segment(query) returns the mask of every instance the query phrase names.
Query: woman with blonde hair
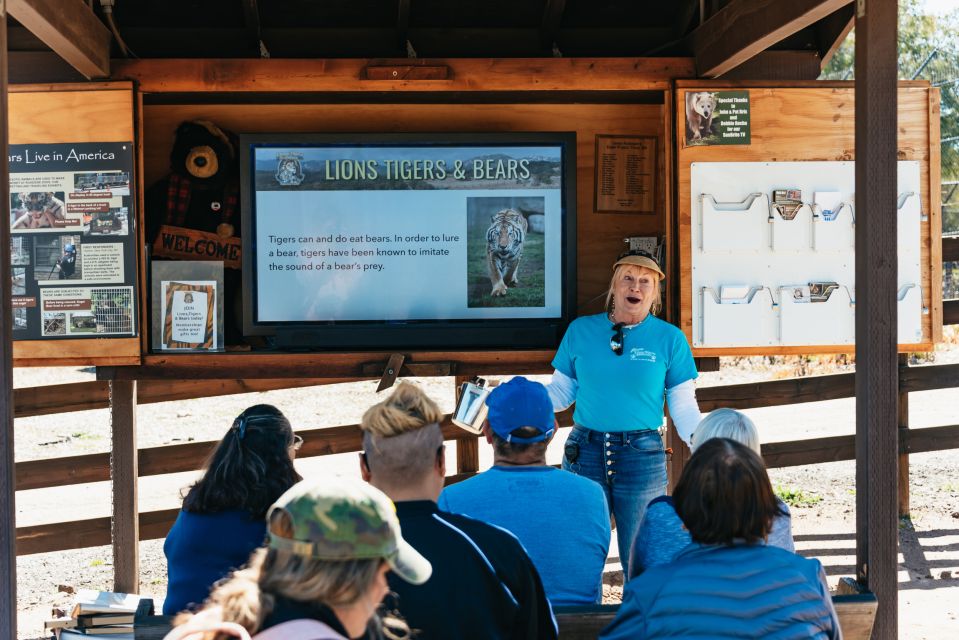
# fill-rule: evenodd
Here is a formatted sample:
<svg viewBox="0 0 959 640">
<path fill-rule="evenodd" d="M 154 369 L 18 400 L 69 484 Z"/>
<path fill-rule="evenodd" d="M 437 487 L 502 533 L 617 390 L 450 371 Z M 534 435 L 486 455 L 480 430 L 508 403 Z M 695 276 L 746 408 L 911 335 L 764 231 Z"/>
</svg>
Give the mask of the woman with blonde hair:
<svg viewBox="0 0 959 640">
<path fill-rule="evenodd" d="M 650 502 L 631 549 L 629 566 L 628 579 L 635 577 L 650 567 L 669 563 L 692 541 L 689 532 L 684 526 L 675 509 L 673 498 L 665 495 L 656 498 Z M 696 451 L 706 442 L 715 438 L 726 438 L 744 445 L 761 457 L 761 452 L 758 431 L 752 420 L 741 412 L 726 407 L 710 412 L 699 424 L 692 436 L 692 452 Z M 777 498 L 777 513 L 772 522 L 765 544 L 793 552 L 795 548 L 791 528 L 791 518 L 788 506 Z"/>
<path fill-rule="evenodd" d="M 630 250 L 615 260 L 604 313 L 579 317 L 570 324 L 552 362 L 554 373 L 548 388 L 555 412 L 575 404 L 574 426 L 565 443 L 562 468 L 597 482 L 604 490 L 609 509 L 614 516 L 623 568 L 627 568 L 627 551 L 650 500 L 665 493 L 667 484 L 665 449 L 662 440 L 664 399 L 680 436 L 686 441 L 701 419 L 695 396 L 696 369 L 689 344 L 681 329 L 655 316 L 660 306 L 661 288 L 665 273 L 653 256 L 641 250 Z"/>
<path fill-rule="evenodd" d="M 215 588 L 203 610 L 195 616 L 183 614 L 166 640 L 218 640 L 255 635 L 256 640 L 344 640 L 350 638 L 400 637 L 407 627 L 397 619 L 380 620 L 375 611 L 388 591 L 386 573 L 391 570 L 408 582 L 421 585 L 431 575 L 431 564 L 402 538 L 393 503 L 382 492 L 358 480 L 334 477 L 299 483 L 279 498 L 267 517 L 269 539 L 266 546 L 253 553 L 249 565 Z"/>
</svg>

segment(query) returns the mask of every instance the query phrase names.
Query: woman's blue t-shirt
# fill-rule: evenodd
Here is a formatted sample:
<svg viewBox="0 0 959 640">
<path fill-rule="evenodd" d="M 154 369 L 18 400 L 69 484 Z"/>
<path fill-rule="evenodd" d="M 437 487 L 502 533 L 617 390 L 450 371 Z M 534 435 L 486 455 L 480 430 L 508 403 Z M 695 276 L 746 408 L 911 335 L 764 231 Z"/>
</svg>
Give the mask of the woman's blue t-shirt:
<svg viewBox="0 0 959 640">
<path fill-rule="evenodd" d="M 659 428 L 663 423 L 664 391 L 698 376 L 686 336 L 676 327 L 650 314 L 642 323 L 624 329 L 624 351 L 619 356 L 609 347 L 614 325 L 604 313 L 577 318 L 570 324 L 552 363 L 555 369 L 578 382 L 574 420 L 576 424 L 598 431 L 615 432 Z"/>
</svg>

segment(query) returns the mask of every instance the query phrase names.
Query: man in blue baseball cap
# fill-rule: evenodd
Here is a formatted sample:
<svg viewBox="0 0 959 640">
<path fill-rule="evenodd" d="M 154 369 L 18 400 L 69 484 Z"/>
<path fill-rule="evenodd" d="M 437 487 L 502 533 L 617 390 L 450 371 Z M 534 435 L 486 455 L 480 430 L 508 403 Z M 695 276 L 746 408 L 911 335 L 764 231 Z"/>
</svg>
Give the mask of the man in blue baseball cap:
<svg viewBox="0 0 959 640">
<path fill-rule="evenodd" d="M 483 433 L 495 452 L 492 468 L 465 481 L 445 487 L 440 497 L 438 506 L 444 511 L 463 514 L 499 526 L 513 533 L 524 546 L 540 574 L 548 598 L 553 606 L 599 603 L 602 595 L 602 575 L 610 542 L 610 516 L 604 493 L 599 485 L 588 479 L 549 465 L 546 461 L 547 448 L 556 431 L 557 425 L 548 392 L 543 385 L 519 376 L 494 388 L 487 399 L 488 414 Z"/>
</svg>

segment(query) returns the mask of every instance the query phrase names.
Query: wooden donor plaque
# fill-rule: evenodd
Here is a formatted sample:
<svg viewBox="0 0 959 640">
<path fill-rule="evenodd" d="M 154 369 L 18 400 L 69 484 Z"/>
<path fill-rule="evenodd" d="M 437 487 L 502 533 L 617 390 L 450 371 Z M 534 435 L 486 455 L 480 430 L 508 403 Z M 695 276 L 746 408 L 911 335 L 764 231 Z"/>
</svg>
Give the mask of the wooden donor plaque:
<svg viewBox="0 0 959 640">
<path fill-rule="evenodd" d="M 655 213 L 656 137 L 646 137 L 611 135 L 596 135 L 595 211 L 599 213 Z"/>
<path fill-rule="evenodd" d="M 238 236 L 225 238 L 213 233 L 209 233 L 196 230 L 164 225 L 160 229 L 158 236 L 153 245 L 153 256 L 184 260 L 222 261 L 225 268 L 241 269 L 241 240 Z"/>
</svg>

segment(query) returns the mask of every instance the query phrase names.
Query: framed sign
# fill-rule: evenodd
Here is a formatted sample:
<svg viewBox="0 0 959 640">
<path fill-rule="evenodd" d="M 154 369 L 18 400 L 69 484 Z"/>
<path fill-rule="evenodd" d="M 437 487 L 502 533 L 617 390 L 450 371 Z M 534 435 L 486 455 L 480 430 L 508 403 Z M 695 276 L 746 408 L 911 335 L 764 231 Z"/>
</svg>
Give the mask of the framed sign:
<svg viewBox="0 0 959 640">
<path fill-rule="evenodd" d="M 152 314 L 152 348 L 154 352 L 182 351 L 203 352 L 222 351 L 224 347 L 224 268 L 222 263 L 203 261 L 175 261 L 153 260 L 151 264 Z"/>
<path fill-rule="evenodd" d="M 610 135 L 596 135 L 595 161 L 596 173 L 594 183 L 595 211 L 599 213 L 636 213 L 653 214 L 655 209 L 656 137 Z"/>
</svg>

